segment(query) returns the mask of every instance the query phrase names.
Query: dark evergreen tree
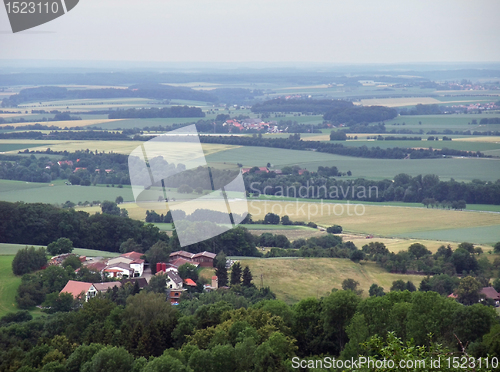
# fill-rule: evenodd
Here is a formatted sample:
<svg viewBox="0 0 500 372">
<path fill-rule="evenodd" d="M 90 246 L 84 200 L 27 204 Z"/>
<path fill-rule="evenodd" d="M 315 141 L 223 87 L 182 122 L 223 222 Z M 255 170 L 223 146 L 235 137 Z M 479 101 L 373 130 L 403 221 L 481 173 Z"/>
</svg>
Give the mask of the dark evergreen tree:
<svg viewBox="0 0 500 372">
<path fill-rule="evenodd" d="M 245 267 L 242 274 L 242 285 L 248 287 L 254 286 L 253 285 L 252 281 L 253 277 L 252 274 L 248 266 L 245 266 Z"/>
<path fill-rule="evenodd" d="M 241 264 L 238 262 L 236 262 L 232 267 L 231 271 L 231 275 L 230 284 L 232 285 L 241 284 L 241 279 L 242 271 Z"/>
</svg>

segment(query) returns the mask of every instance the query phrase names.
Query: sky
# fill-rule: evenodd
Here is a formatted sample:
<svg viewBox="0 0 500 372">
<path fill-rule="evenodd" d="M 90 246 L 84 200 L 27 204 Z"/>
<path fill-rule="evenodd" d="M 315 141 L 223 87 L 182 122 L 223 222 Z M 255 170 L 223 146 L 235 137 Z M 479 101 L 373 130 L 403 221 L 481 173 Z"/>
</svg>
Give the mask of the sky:
<svg viewBox="0 0 500 372">
<path fill-rule="evenodd" d="M 75 8 L 63 16 L 36 28 L 13 34 L 9 25 L 6 10 L 0 7 L 0 60 L 41 60 L 191 62 L 287 62 L 352 63 L 460 62 L 500 62 L 500 1 L 496 0 L 416 0 L 308 0 L 81 0 Z"/>
</svg>

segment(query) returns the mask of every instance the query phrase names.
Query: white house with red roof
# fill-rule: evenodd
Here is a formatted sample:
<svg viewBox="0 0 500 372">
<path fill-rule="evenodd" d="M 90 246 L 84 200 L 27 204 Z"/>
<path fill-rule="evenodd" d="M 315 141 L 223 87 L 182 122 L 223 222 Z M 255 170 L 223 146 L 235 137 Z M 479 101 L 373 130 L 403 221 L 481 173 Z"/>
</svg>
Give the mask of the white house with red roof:
<svg viewBox="0 0 500 372">
<path fill-rule="evenodd" d="M 61 291 L 60 293 L 68 293 L 72 294 L 73 298 L 75 299 L 81 296 L 86 302 L 91 298 L 95 297 L 98 292 L 93 283 L 81 282 L 69 280 L 65 287 Z"/>
</svg>

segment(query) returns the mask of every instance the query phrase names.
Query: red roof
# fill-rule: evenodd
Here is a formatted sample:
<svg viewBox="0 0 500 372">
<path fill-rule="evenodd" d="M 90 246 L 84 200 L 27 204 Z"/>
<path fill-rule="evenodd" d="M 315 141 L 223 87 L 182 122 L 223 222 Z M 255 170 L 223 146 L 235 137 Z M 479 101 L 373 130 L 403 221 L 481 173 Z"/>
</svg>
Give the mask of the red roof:
<svg viewBox="0 0 500 372">
<path fill-rule="evenodd" d="M 500 300 L 500 294 L 492 287 L 483 287 L 480 293 L 485 295 L 485 297 L 492 299 L 497 301 Z"/>
<path fill-rule="evenodd" d="M 195 255 L 189 252 L 185 251 L 180 250 L 182 251 L 171 252 L 170 257 L 177 256 L 179 256 L 187 258 L 191 258 Z"/>
<path fill-rule="evenodd" d="M 171 264 L 171 265 L 178 268 L 179 267 L 184 264 L 188 263 L 196 267 L 200 265 L 196 262 L 195 262 L 181 258 L 179 258 L 169 263 Z"/>
<path fill-rule="evenodd" d="M 140 259 L 143 254 L 133 251 L 132 252 L 128 252 L 121 255 L 120 256 L 120 257 L 124 257 L 128 258 L 132 260 L 136 260 Z"/>
<path fill-rule="evenodd" d="M 196 284 L 192 279 L 188 278 L 184 280 L 185 284 L 189 285 L 190 286 L 196 286 Z"/>
<path fill-rule="evenodd" d="M 74 280 L 69 280 L 65 287 L 62 289 L 60 293 L 68 293 L 72 294 L 74 298 L 77 298 L 82 292 L 86 294 L 93 285 L 92 283 L 73 281 Z"/>
</svg>

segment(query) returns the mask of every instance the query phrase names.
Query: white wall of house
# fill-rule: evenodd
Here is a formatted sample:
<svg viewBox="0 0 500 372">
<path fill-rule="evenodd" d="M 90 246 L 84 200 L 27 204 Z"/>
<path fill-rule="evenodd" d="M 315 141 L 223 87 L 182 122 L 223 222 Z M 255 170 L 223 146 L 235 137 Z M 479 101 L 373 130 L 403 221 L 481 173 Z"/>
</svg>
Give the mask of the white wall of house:
<svg viewBox="0 0 500 372">
<path fill-rule="evenodd" d="M 135 276 L 140 277 L 143 275 L 144 269 L 144 263 L 139 264 L 135 263 L 134 264 L 130 264 L 131 269 L 133 269 L 135 273 L 134 274 Z"/>
</svg>

